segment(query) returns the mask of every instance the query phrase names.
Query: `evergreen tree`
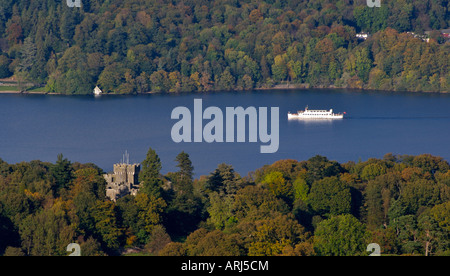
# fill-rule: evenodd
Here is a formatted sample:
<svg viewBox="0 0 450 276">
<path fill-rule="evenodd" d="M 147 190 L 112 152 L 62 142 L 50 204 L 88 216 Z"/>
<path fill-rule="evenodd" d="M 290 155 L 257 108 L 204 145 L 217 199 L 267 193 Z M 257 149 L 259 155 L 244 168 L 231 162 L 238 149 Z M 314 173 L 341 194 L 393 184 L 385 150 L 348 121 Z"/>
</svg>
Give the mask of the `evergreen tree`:
<svg viewBox="0 0 450 276">
<path fill-rule="evenodd" d="M 178 162 L 177 167 L 181 170 L 171 175 L 175 175 L 172 179 L 174 188 L 172 198 L 169 199 L 170 203 L 167 212 L 167 221 L 170 221 L 167 227 L 168 232 L 177 235 L 185 235 L 195 230 L 198 224 L 202 219 L 202 205 L 200 199 L 194 194 L 193 183 L 193 171 L 194 169 L 187 153 L 183 152 L 176 157 L 176 161 Z"/>
<path fill-rule="evenodd" d="M 161 162 L 159 157 L 154 150 L 150 148 L 147 153 L 146 159 L 141 163 L 142 168 L 139 175 L 139 179 L 141 186 L 140 192 L 153 196 L 157 198 L 161 197 L 162 193 L 162 188 L 163 182 L 160 175 L 160 171 L 162 168 Z"/>
<path fill-rule="evenodd" d="M 59 193 L 61 189 L 65 189 L 68 188 L 73 178 L 73 170 L 71 162 L 67 159 L 61 154 L 59 154 L 57 158 L 56 164 L 50 167 L 50 170 L 52 175 L 54 179 L 55 184 L 53 188 L 55 194 Z"/>
<path fill-rule="evenodd" d="M 194 168 L 193 168 L 191 160 L 189 158 L 189 154 L 188 154 L 183 151 L 182 153 L 181 153 L 177 156 L 175 161 L 178 162 L 177 167 L 180 169 L 178 173 L 178 178 L 177 180 L 181 186 L 189 185 L 189 182 L 192 186 Z"/>
</svg>

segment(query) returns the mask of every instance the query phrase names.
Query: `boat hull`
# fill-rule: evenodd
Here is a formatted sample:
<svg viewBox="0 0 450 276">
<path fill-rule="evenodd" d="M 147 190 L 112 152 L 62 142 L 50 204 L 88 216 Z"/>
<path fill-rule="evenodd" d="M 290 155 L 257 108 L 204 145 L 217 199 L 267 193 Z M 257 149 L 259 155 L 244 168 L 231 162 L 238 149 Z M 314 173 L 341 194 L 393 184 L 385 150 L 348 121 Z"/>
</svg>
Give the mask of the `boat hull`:
<svg viewBox="0 0 450 276">
<path fill-rule="evenodd" d="M 343 119 L 344 117 L 344 115 L 332 115 L 318 116 L 314 116 L 298 114 L 288 114 L 288 119 L 292 119 L 307 120 L 320 120 L 327 119 L 325 120 L 336 119 Z"/>
</svg>

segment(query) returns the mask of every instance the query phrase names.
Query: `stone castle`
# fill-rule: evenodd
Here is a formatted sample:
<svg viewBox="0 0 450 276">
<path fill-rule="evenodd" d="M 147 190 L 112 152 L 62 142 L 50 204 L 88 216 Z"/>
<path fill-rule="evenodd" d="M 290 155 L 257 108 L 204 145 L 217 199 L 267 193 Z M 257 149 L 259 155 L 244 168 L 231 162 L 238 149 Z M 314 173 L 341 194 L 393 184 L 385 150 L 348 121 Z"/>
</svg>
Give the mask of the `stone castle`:
<svg viewBox="0 0 450 276">
<path fill-rule="evenodd" d="M 129 161 L 125 162 L 125 157 L 122 163 L 115 164 L 113 173 L 105 174 L 104 177 L 107 183 L 106 191 L 106 195 L 110 200 L 115 201 L 124 196 L 129 195 L 136 195 L 139 190 L 140 186 L 139 179 L 140 168 L 141 168 L 140 164 L 129 164 Z"/>
</svg>

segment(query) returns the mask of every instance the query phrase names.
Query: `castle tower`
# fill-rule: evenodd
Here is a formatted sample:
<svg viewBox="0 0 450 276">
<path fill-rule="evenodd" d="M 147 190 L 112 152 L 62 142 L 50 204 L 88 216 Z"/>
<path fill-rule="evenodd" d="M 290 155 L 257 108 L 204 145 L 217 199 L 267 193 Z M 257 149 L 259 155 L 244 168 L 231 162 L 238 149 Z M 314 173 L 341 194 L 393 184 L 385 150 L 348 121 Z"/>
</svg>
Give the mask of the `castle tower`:
<svg viewBox="0 0 450 276">
<path fill-rule="evenodd" d="M 105 174 L 104 177 L 107 183 L 107 195 L 111 200 L 115 201 L 120 198 L 129 194 L 136 195 L 140 187 L 139 182 L 140 164 L 129 164 L 129 157 L 128 153 L 125 153 L 122 163 L 115 164 L 113 173 Z"/>
<path fill-rule="evenodd" d="M 133 165 L 127 164 L 122 163 L 120 164 L 115 164 L 114 167 L 114 173 L 116 182 L 125 183 L 125 184 L 134 185 L 138 185 L 139 183 L 138 177 L 140 172 L 140 164 L 131 164 Z"/>
</svg>

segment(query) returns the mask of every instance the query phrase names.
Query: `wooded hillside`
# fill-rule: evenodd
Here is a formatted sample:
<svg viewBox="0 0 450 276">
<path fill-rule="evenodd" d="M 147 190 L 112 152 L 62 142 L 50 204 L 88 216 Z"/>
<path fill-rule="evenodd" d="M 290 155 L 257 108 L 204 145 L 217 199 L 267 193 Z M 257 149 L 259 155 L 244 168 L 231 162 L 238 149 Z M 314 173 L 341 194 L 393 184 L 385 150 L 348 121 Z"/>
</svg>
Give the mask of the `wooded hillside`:
<svg viewBox="0 0 450 276">
<path fill-rule="evenodd" d="M 88 94 L 97 84 L 105 93 L 119 93 L 172 92 L 267 88 L 286 83 L 318 87 L 346 87 L 391 90 L 429 91 L 450 91 L 450 45 L 440 31 L 450 26 L 449 0 L 382 0 L 382 8 L 368 8 L 365 0 L 265 0 L 175 0 L 171 1 L 115 0 L 82 0 L 82 8 L 69 8 L 62 0 L 0 0 L 0 79 L 14 74 L 20 85 L 31 82 L 38 86 L 45 86 L 45 91 L 69 94 Z M 365 41 L 357 39 L 356 33 L 368 32 L 372 35 Z"/>
<path fill-rule="evenodd" d="M 38 161 L 8 164 L 0 160 L 0 255 L 67 255 L 66 246 L 74 242 L 81 245 L 81 255 L 118 255 L 128 248 L 138 248 L 141 254 L 167 256 L 300 256 L 368 255 L 366 248 L 371 243 L 378 243 L 383 255 L 450 255 L 450 164 L 441 158 L 429 155 L 409 156 L 385 155 L 383 159 L 370 159 L 364 162 L 341 164 L 318 155 L 306 161 L 284 160 L 263 167 L 244 177 L 235 172 L 232 165 L 221 164 L 207 176 L 192 179 L 194 167 L 186 153 L 180 153 L 176 158 L 179 170 L 165 175 L 160 174 L 162 164 L 156 152 L 151 148 L 144 160 L 139 178 L 142 186 L 137 196 L 128 195 L 114 202 L 105 197 L 105 180 L 100 169 L 92 164 L 72 163 L 60 155 L 55 164 Z"/>
</svg>

